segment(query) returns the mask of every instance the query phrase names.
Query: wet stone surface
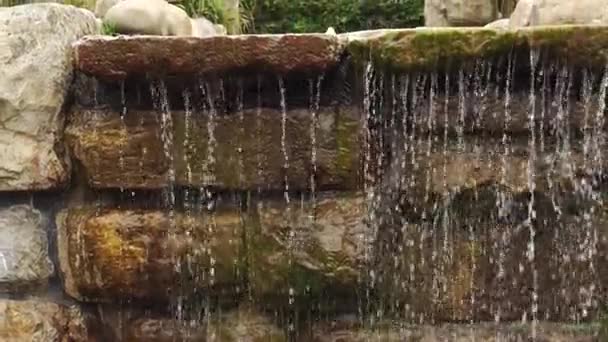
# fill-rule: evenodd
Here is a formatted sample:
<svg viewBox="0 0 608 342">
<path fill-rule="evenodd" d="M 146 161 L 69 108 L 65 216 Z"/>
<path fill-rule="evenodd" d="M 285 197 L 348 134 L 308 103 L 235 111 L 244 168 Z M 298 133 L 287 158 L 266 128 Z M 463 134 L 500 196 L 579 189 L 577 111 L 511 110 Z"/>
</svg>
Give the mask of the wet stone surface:
<svg viewBox="0 0 608 342">
<path fill-rule="evenodd" d="M 39 342 L 57 341 L 86 342 L 91 341 L 83 315 L 78 308 L 74 306 L 70 307 L 59 304 L 34 299 L 22 301 L 4 300 L 0 300 L 0 340 L 10 342 L 24 341 Z"/>
<path fill-rule="evenodd" d="M 210 186 L 223 189 L 282 190 L 286 179 L 291 190 L 309 189 L 312 170 L 311 161 L 311 113 L 307 110 L 290 110 L 286 115 L 285 149 L 289 159 L 286 170 L 282 139 L 281 112 L 275 109 L 262 108 L 258 111 L 252 110 L 209 118 L 209 113 L 176 111 L 171 113 L 170 140 L 165 139 L 161 123 L 164 114 L 150 111 L 130 111 L 122 119 L 119 112 L 92 110 L 83 110 L 72 113 L 71 122 L 65 133 L 76 158 L 83 166 L 91 186 L 98 188 L 127 188 L 160 189 L 169 185 L 171 171 L 176 184 L 187 186 Z M 316 133 L 316 173 L 315 181 L 317 188 L 357 189 L 360 167 L 360 143 L 358 135 L 360 124 L 357 112 L 350 108 L 344 109 L 323 108 L 319 111 Z"/>
</svg>

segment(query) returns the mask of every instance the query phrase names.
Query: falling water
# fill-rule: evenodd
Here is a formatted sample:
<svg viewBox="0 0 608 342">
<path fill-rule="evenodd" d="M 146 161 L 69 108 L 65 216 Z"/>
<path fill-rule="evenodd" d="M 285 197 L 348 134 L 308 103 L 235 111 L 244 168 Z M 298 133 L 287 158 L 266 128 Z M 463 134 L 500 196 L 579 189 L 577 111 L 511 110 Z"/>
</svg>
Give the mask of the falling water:
<svg viewBox="0 0 608 342">
<path fill-rule="evenodd" d="M 278 82 L 280 97 L 281 121 L 281 151 L 283 159 L 284 186 L 283 193 L 284 200 L 286 205 L 285 214 L 286 217 L 291 217 L 291 213 L 288 175 L 290 166 L 289 161 L 289 155 L 287 149 L 287 128 L 288 120 L 287 115 L 286 92 L 284 81 L 282 77 L 278 77 Z M 294 318 L 296 294 L 295 288 L 289 283 L 288 296 L 288 301 L 290 317 L 289 316 L 288 330 L 291 337 L 295 332 L 295 318 Z M 289 248 L 288 257 L 288 266 L 291 270 L 293 263 L 293 257 L 292 253 L 296 243 L 297 237 L 296 227 L 290 227 L 288 247 Z"/>
<path fill-rule="evenodd" d="M 313 80 L 309 80 L 310 113 L 311 117 L 310 135 L 311 147 L 311 161 L 312 169 L 310 177 L 310 182 L 311 200 L 313 207 L 313 220 L 316 210 L 316 195 L 317 189 L 316 185 L 317 167 L 317 132 L 319 124 L 318 115 L 320 105 L 321 91 L 321 84 L 324 76 L 318 76 L 316 84 Z"/>
<path fill-rule="evenodd" d="M 192 109 L 191 94 L 189 90 L 184 90 L 182 95 L 184 103 L 185 114 L 184 121 L 184 139 L 182 149 L 183 147 L 183 161 L 186 168 L 185 172 L 186 180 L 187 184 L 192 184 L 192 166 L 190 162 L 191 131 L 192 117 Z M 189 188 L 184 190 L 184 203 L 187 212 L 190 216 L 192 208 L 190 206 L 192 202 L 190 199 L 190 193 Z"/>
<path fill-rule="evenodd" d="M 530 96 L 529 94 L 530 106 L 528 115 L 530 136 L 529 143 L 528 176 L 528 185 L 530 196 L 528 207 L 528 218 L 526 222 L 530 235 L 527 257 L 531 268 L 533 285 L 532 292 L 531 312 L 532 316 L 532 339 L 536 340 L 536 332 L 538 304 L 538 278 L 535 260 L 536 253 L 535 248 L 535 241 L 536 233 L 535 229 L 536 215 L 534 205 L 536 185 L 535 180 L 536 175 L 535 171 L 536 163 L 536 92 L 535 94 L 536 87 L 535 83 L 536 79 L 536 69 L 539 57 L 539 51 L 530 50 L 530 57 L 531 72 L 530 77 Z"/>
<path fill-rule="evenodd" d="M 215 268 L 216 260 L 211 248 L 214 244 L 215 233 L 217 229 L 214 205 L 214 198 L 210 189 L 215 183 L 216 150 L 217 144 L 215 133 L 216 128 L 217 112 L 216 100 L 219 92 L 221 96 L 224 89 L 223 84 L 223 80 L 218 80 L 205 81 L 201 80 L 199 84 L 199 90 L 203 100 L 204 115 L 206 113 L 207 131 L 207 147 L 206 156 L 203 167 L 203 173 L 201 181 L 200 195 L 200 211 L 205 219 L 205 223 L 206 233 L 203 247 L 208 263 L 208 269 L 206 273 L 208 293 L 207 296 L 207 303 L 211 302 L 211 292 L 215 286 Z M 205 322 L 211 322 L 211 310 L 205 310 Z M 212 332 L 208 329 L 207 336 L 211 336 Z"/>
<path fill-rule="evenodd" d="M 373 72 L 373 64 L 368 62 L 365 69 L 364 80 L 363 109 L 365 114 L 362 118 L 362 133 L 364 162 L 363 166 L 364 178 L 363 188 L 366 201 L 365 202 L 366 212 L 370 221 L 371 212 L 370 201 L 373 195 L 372 190 L 374 179 L 371 168 L 371 140 L 372 136 L 370 128 L 370 122 L 372 114 L 371 92 L 372 88 Z M 371 299 L 370 293 L 371 289 L 369 277 L 370 272 L 369 267 L 371 256 L 369 245 L 369 237 L 367 231 L 361 237 L 360 243 L 364 248 L 364 266 L 360 273 L 365 290 L 365 296 L 364 300 L 365 306 L 359 304 L 359 316 L 363 321 L 364 317 L 364 313 L 369 312 L 369 306 Z M 369 322 L 362 321 L 364 326 Z"/>
<path fill-rule="evenodd" d="M 507 177 L 509 169 L 509 158 L 511 150 L 511 140 L 509 134 L 511 123 L 511 93 L 514 65 L 514 58 L 513 54 L 509 54 L 505 79 L 504 98 L 504 105 L 503 109 L 504 113 L 502 138 L 501 140 L 502 146 L 501 163 L 500 182 L 501 188 L 497 196 L 498 218 L 504 221 L 507 217 L 508 213 L 508 194 L 502 190 L 507 184 Z M 500 232 L 500 239 L 496 245 L 498 252 L 497 269 L 498 267 L 497 278 L 498 289 L 502 288 L 506 278 L 505 263 L 505 249 L 507 245 L 508 237 L 509 232 L 503 227 Z M 502 304 L 499 303 L 495 313 L 494 319 L 496 323 L 501 322 L 501 310 Z M 499 293 L 500 298 L 504 297 L 504 293 Z M 500 89 L 500 82 L 497 88 Z"/>
<path fill-rule="evenodd" d="M 125 134 L 128 134 L 127 129 L 125 122 L 125 117 L 127 114 L 126 92 L 125 89 L 125 82 L 123 79 L 120 84 L 120 95 L 121 109 L 120 113 L 121 129 L 125 131 Z M 122 147 L 120 147 L 118 152 L 119 154 L 119 168 L 121 171 L 121 173 L 124 172 L 124 152 Z M 121 185 L 120 190 L 121 194 L 124 192 L 124 188 Z"/>
<path fill-rule="evenodd" d="M 290 201 L 289 192 L 289 182 L 288 178 L 289 164 L 289 155 L 287 149 L 287 115 L 286 94 L 286 90 L 283 78 L 279 77 L 280 104 L 281 112 L 281 152 L 283 157 L 284 189 L 283 193 L 285 201 L 289 208 Z M 294 232 L 291 232 L 291 238 L 293 238 Z"/>
</svg>

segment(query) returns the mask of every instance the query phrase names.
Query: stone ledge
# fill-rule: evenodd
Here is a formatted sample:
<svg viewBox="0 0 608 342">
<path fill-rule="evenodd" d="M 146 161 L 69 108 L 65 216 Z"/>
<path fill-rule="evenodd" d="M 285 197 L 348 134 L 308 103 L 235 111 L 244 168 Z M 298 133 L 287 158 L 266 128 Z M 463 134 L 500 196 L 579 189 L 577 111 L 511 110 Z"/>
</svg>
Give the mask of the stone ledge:
<svg viewBox="0 0 608 342">
<path fill-rule="evenodd" d="M 134 75 L 153 75 L 157 76 L 178 75 L 221 74 L 243 71 L 284 74 L 295 72 L 312 73 L 320 73 L 337 64 L 343 48 L 337 36 L 318 34 L 286 34 L 284 35 L 261 35 L 221 36 L 204 38 L 188 37 L 132 36 L 111 37 L 95 36 L 87 37 L 74 44 L 75 62 L 76 69 L 86 74 L 107 80 L 119 80 Z"/>
<path fill-rule="evenodd" d="M 428 69 L 435 69 L 441 66 L 457 66 L 466 61 L 472 61 L 499 56 L 507 56 L 513 51 L 518 50 L 527 51 L 531 49 L 547 51 L 551 58 L 557 61 L 565 61 L 570 65 L 605 69 L 608 52 L 608 27 L 587 25 L 561 25 L 559 26 L 540 26 L 515 30 L 502 30 L 487 28 L 423 28 L 396 30 L 379 30 L 341 35 L 341 39 L 346 40 L 348 52 L 354 56 L 357 62 L 363 63 L 371 58 L 378 65 L 401 71 Z"/>
</svg>

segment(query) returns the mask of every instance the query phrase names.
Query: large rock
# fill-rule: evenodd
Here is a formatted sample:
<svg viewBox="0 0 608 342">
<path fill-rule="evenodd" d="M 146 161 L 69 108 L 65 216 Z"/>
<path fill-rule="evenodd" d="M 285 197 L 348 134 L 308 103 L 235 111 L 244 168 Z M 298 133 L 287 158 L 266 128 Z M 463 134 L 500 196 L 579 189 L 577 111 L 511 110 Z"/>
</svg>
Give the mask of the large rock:
<svg viewBox="0 0 608 342">
<path fill-rule="evenodd" d="M 288 34 L 284 35 L 255 35 L 221 36 L 204 38 L 192 37 L 154 37 L 148 36 L 124 37 L 93 37 L 82 40 L 75 46 L 76 66 L 81 72 L 103 79 L 116 80 L 124 79 L 129 76 L 158 76 L 179 74 L 189 76 L 200 74 L 220 75 L 231 72 L 242 71 L 264 72 L 282 74 L 293 72 L 321 73 L 337 65 L 343 49 L 338 37 L 333 35 L 311 34 L 301 35 Z"/>
<path fill-rule="evenodd" d="M 497 1 L 489 0 L 425 0 L 424 17 L 425 15 L 425 25 L 431 27 L 460 26 L 483 26 L 499 18 L 498 15 Z"/>
<path fill-rule="evenodd" d="M 285 160 L 281 144 L 282 132 L 280 111 L 263 108 L 258 117 L 255 110 L 246 110 L 241 118 L 237 115 L 218 116 L 215 120 L 213 133 L 215 141 L 213 156 L 208 156 L 209 146 L 208 115 L 191 115 L 188 119 L 185 112 L 172 112 L 173 133 L 171 154 L 165 155 L 158 112 L 130 111 L 121 121 L 119 113 L 110 111 L 84 110 L 73 113 L 71 122 L 67 130 L 67 138 L 76 158 L 84 167 L 91 185 L 97 188 L 162 188 L 169 184 L 169 171 L 172 166 L 177 184 L 199 186 L 208 185 L 233 189 L 265 189 L 282 190 L 286 179 L 291 189 L 308 189 L 312 170 L 311 115 L 307 110 L 292 110 L 287 113 L 286 143 L 289 165 L 286 176 L 284 171 Z M 332 111 L 324 109 L 318 113 L 319 123 L 317 131 L 317 177 L 316 181 L 317 189 L 326 188 L 356 189 L 358 185 L 360 156 L 359 151 L 359 132 L 360 122 L 357 111 Z"/>
<path fill-rule="evenodd" d="M 38 285 L 43 285 L 52 274 L 54 269 L 48 255 L 47 226 L 47 221 L 38 210 L 26 205 L 19 205 L 0 209 L 0 292 L 8 290 L 12 292 Z"/>
<path fill-rule="evenodd" d="M 97 33 L 98 27 L 94 15 L 86 10 L 55 4 L 33 4 L 0 9 L 0 102 L 0 191 L 49 189 L 66 182 L 69 176 L 68 160 L 64 157 L 62 145 L 60 140 L 63 121 L 62 111 L 72 76 L 72 61 L 71 44 L 82 36 Z"/>
<path fill-rule="evenodd" d="M 511 27 L 546 25 L 588 24 L 599 24 L 604 25 L 608 24 L 608 2 L 601 0 L 582 0 L 578 1 L 560 0 L 520 0 L 511 16 L 510 23 Z"/>
<path fill-rule="evenodd" d="M 240 219 L 236 212 L 217 213 L 213 216 L 188 215 L 176 213 L 173 217 L 167 212 L 148 210 L 128 210 L 124 211 L 107 209 L 99 211 L 93 208 L 75 208 L 60 213 L 57 218 L 59 259 L 65 289 L 68 294 L 82 301 L 111 302 L 126 298 L 164 302 L 181 295 L 191 295 L 200 290 L 211 290 L 217 285 L 226 288 L 239 282 L 242 275 L 240 253 L 242 247 L 240 237 Z"/>
<path fill-rule="evenodd" d="M 192 36 L 192 26 L 191 21 L 187 13 L 177 6 L 170 4 L 164 0 L 122 0 L 107 9 L 102 21 L 113 26 L 118 33 L 169 36 Z M 133 20 L 134 16 L 139 19 Z"/>
<path fill-rule="evenodd" d="M 35 342 L 87 342 L 91 341 L 83 315 L 76 307 L 69 307 L 59 304 L 34 300 L 21 301 L 7 300 L 0 300 L 0 340 L 8 342 L 18 342 L 22 341 Z"/>
</svg>

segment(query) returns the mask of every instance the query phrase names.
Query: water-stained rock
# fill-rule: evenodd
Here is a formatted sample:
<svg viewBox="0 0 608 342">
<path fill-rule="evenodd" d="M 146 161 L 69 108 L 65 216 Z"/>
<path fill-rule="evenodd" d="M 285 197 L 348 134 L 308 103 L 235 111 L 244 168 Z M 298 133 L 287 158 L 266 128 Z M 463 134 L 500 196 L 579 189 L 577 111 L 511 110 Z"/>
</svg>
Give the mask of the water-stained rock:
<svg viewBox="0 0 608 342">
<path fill-rule="evenodd" d="M 60 138 L 62 134 L 63 120 L 62 110 L 71 80 L 72 70 L 72 61 L 71 44 L 84 35 L 97 33 L 98 27 L 94 15 L 88 11 L 74 7 L 55 4 L 31 4 L 0 9 L 0 94 L 0 191 L 25 190 L 37 190 L 53 188 L 66 182 L 69 176 L 69 164 L 65 156 Z"/>
<path fill-rule="evenodd" d="M 353 289 L 356 284 L 360 269 L 365 257 L 364 239 L 366 232 L 364 199 L 359 195 L 321 199 L 314 203 L 310 202 L 303 204 L 296 200 L 290 205 L 268 202 L 261 206 L 258 211 L 260 221 L 259 226 L 250 228 L 248 239 L 249 250 L 250 284 L 253 291 L 261 296 L 286 295 L 299 296 L 311 294 L 316 296 L 324 291 L 343 293 Z"/>
<path fill-rule="evenodd" d="M 305 110 L 290 110 L 286 117 L 285 147 L 288 158 L 287 170 L 282 144 L 281 113 L 277 110 L 262 108 L 258 114 L 255 110 L 247 110 L 241 115 L 233 114 L 217 117 L 210 123 L 208 113 L 196 113 L 173 112 L 171 116 L 171 139 L 163 138 L 162 114 L 146 111 L 130 111 L 122 120 L 118 112 L 95 110 L 81 110 L 73 113 L 67 132 L 67 138 L 76 158 L 84 167 L 90 185 L 96 188 L 137 188 L 152 189 L 166 187 L 169 183 L 169 173 L 173 171 L 176 183 L 181 185 L 202 186 L 213 186 L 226 189 L 261 189 L 282 190 L 286 179 L 290 189 L 308 189 L 312 171 L 311 114 Z M 316 188 L 357 189 L 360 175 L 360 145 L 359 136 L 360 122 L 357 111 L 324 109 L 319 112 L 316 134 Z"/>
<path fill-rule="evenodd" d="M 417 225 L 402 219 L 398 210 L 391 210 L 391 203 L 386 203 L 387 211 L 378 214 L 382 219 L 373 255 L 376 259 L 374 289 L 379 299 L 371 305 L 378 305 L 389 316 L 395 314 L 402 319 L 414 322 L 424 319 L 425 321 L 516 320 L 533 315 L 531 308 L 536 307 L 537 317 L 551 320 L 592 319 L 598 311 L 608 274 L 603 262 L 606 258 L 606 238 L 608 230 L 599 205 L 582 202 L 575 208 L 568 208 L 567 202 L 573 195 L 564 196 L 535 193 L 533 205 L 529 206 L 530 196 L 527 192 L 514 194 L 502 186 L 482 186 L 461 191 L 437 209 L 428 213 L 425 220 Z M 398 217 L 392 221 L 388 219 L 391 215 Z"/>
<path fill-rule="evenodd" d="M 335 35 L 313 34 L 300 35 L 292 34 L 283 35 L 261 35 L 219 36 L 203 38 L 191 37 L 149 37 L 143 36 L 110 38 L 101 36 L 85 38 L 75 45 L 76 68 L 82 72 L 101 79 L 110 80 L 124 79 L 129 76 L 162 75 L 184 75 L 207 74 L 220 75 L 224 73 L 246 71 L 286 74 L 291 72 L 312 73 L 321 73 L 337 65 L 343 50 L 342 44 Z"/>
<path fill-rule="evenodd" d="M 80 310 L 74 306 L 70 307 L 55 303 L 32 299 L 23 301 L 9 300 L 0 300 L 0 340 L 8 342 L 28 341 L 35 342 L 47 342 L 51 341 L 60 342 L 84 342 L 93 341 L 89 335 L 86 322 Z"/>
<path fill-rule="evenodd" d="M 10 207 L 0 208 L 0 291 L 19 292 L 37 286 L 46 284 L 48 278 L 52 275 L 54 268 L 48 253 L 47 229 L 48 221 L 39 211 L 27 205 L 18 205 Z"/>
<path fill-rule="evenodd" d="M 243 274 L 241 257 L 240 218 L 236 212 L 220 212 L 213 215 L 190 215 L 165 211 L 143 210 L 121 210 L 86 208 L 73 208 L 60 213 L 57 217 L 59 258 L 65 290 L 69 295 L 82 301 L 103 302 L 112 302 L 122 298 L 145 299 L 160 302 L 166 301 L 180 295 L 187 296 L 221 286 L 228 288 L 233 285 L 237 287 Z"/>
</svg>

